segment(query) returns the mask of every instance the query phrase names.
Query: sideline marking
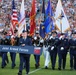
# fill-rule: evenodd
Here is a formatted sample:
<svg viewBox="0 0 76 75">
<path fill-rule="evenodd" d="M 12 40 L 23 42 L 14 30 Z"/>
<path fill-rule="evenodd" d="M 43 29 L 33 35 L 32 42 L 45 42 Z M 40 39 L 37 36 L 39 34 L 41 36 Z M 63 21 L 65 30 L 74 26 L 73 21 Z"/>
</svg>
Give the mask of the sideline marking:
<svg viewBox="0 0 76 75">
<path fill-rule="evenodd" d="M 43 68 L 38 68 L 40 69 L 37 69 L 33 71 L 29 72 L 29 74 L 31 74 L 42 69 Z"/>
</svg>

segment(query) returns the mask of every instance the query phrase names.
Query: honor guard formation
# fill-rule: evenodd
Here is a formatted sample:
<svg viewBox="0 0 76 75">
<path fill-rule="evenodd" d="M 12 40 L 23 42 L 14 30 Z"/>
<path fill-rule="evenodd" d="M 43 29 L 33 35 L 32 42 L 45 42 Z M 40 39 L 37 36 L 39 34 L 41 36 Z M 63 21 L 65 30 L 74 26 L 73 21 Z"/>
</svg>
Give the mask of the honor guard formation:
<svg viewBox="0 0 76 75">
<path fill-rule="evenodd" d="M 44 39 L 41 38 L 38 31 L 37 30 L 34 37 L 31 37 L 27 35 L 28 33 L 27 31 L 23 30 L 22 35 L 19 37 L 10 35 L 6 35 L 8 34 L 6 33 L 3 34 L 3 38 L 0 39 L 0 43 L 1 45 L 5 45 L 20 46 L 22 47 L 27 46 L 32 46 L 39 47 L 43 47 L 43 52 L 45 61 L 44 64 L 44 68 L 47 69 L 48 69 L 49 65 L 50 62 L 51 64 L 52 71 L 53 70 L 55 70 L 55 66 L 57 59 L 57 54 L 58 56 L 58 70 L 62 70 L 63 68 L 63 71 L 66 67 L 66 58 L 68 53 L 69 53 L 70 59 L 69 63 L 70 61 L 69 67 L 70 65 L 70 70 L 74 70 L 72 69 L 76 70 L 76 63 L 75 65 L 76 61 L 76 32 L 72 32 L 71 37 L 72 38 L 68 38 L 65 33 L 61 33 L 58 37 L 58 33 L 55 31 L 51 31 L 53 32 L 49 35 L 46 35 Z M 20 62 L 18 75 L 22 75 L 22 71 L 25 67 L 26 69 L 26 73 L 28 74 L 30 70 L 30 57 L 31 55 L 29 54 L 19 53 L 19 56 Z M 0 52 L 1 58 L 2 56 L 2 60 L 1 67 L 4 68 L 5 68 L 6 65 L 9 64 L 8 53 L 9 52 Z M 11 68 L 14 69 L 16 65 L 16 63 L 15 65 L 16 59 L 15 61 L 17 53 L 10 52 L 10 57 L 12 62 L 11 64 Z M 35 63 L 35 67 L 37 70 L 40 66 L 40 55 L 34 55 Z"/>
</svg>

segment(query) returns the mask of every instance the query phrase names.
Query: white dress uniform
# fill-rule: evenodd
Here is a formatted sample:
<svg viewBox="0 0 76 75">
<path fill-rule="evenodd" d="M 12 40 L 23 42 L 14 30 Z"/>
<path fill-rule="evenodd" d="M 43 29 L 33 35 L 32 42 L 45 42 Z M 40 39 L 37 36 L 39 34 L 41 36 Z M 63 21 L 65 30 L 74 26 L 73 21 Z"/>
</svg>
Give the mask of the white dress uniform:
<svg viewBox="0 0 76 75">
<path fill-rule="evenodd" d="M 49 65 L 50 59 L 50 55 L 48 51 L 48 40 L 45 40 L 44 43 L 43 48 L 44 60 L 45 60 L 44 67 L 47 69 Z"/>
<path fill-rule="evenodd" d="M 44 64 L 45 68 L 48 68 L 50 60 L 50 55 L 48 51 L 48 47 L 44 46 L 43 47 L 43 51 L 45 62 Z"/>
</svg>

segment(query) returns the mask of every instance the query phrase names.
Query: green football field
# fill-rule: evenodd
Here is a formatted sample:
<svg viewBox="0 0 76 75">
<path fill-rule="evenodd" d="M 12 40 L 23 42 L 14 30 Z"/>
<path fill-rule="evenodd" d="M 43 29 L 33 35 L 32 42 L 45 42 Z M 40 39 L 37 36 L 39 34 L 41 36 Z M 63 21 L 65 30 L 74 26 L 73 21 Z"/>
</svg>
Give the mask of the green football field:
<svg viewBox="0 0 76 75">
<path fill-rule="evenodd" d="M 28 75 L 76 75 L 76 71 L 75 70 L 71 71 L 70 72 L 70 67 L 69 64 L 70 64 L 69 60 L 70 62 L 69 55 L 68 53 L 67 58 L 66 69 L 64 70 L 59 71 L 57 68 L 58 68 L 58 60 L 57 58 L 56 66 L 56 70 L 52 70 L 51 67 L 51 62 L 49 65 L 49 69 L 44 69 L 44 59 L 43 55 L 41 56 L 40 63 L 40 68 L 39 69 L 35 69 L 35 65 L 34 67 L 35 63 L 34 57 L 35 56 L 31 55 L 30 66 L 31 67 L 30 70 L 30 74 Z M 0 75 L 17 75 L 18 71 L 19 63 L 19 57 L 17 53 L 16 60 L 16 67 L 13 69 L 11 69 L 11 63 L 10 56 L 8 53 L 9 60 L 9 64 L 7 64 L 7 65 L 3 70 L 1 67 L 1 57 L 0 60 Z M 25 75 L 26 72 L 24 68 L 23 73 L 23 75 Z"/>
</svg>

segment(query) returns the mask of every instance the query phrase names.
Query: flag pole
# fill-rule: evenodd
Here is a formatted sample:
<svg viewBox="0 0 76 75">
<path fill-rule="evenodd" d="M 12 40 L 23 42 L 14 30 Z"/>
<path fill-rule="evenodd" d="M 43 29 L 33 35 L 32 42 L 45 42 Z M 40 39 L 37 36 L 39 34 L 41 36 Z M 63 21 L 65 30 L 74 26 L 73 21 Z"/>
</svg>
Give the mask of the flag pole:
<svg viewBox="0 0 76 75">
<path fill-rule="evenodd" d="M 62 19 L 60 19 L 60 22 L 61 32 L 62 34 Z"/>
</svg>

